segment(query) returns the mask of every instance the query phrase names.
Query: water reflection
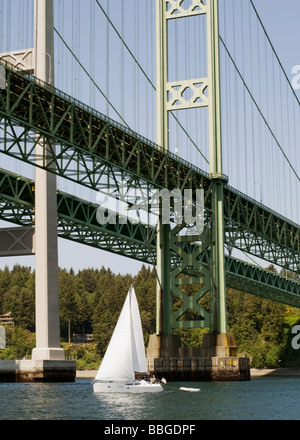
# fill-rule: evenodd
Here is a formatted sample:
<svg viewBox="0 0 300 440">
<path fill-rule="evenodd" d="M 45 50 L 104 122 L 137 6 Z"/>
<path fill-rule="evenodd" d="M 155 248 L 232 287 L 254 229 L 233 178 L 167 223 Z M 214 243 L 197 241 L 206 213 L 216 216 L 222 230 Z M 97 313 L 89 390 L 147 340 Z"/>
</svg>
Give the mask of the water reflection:
<svg viewBox="0 0 300 440">
<path fill-rule="evenodd" d="M 255 378 L 248 382 L 220 383 L 211 383 L 183 384 L 189 387 L 200 387 L 201 391 L 197 393 L 190 393 L 179 391 L 180 383 L 167 384 L 163 393 L 135 394 L 112 394 L 94 395 L 91 381 L 87 379 L 78 379 L 75 383 L 57 384 L 0 384 L 0 420 L 154 420 L 228 420 L 300 420 L 300 409 L 297 403 L 300 390 L 300 377 L 282 378 Z"/>
<path fill-rule="evenodd" d="M 99 415 L 105 414 L 105 420 L 142 420 L 145 416 L 145 409 L 150 403 L 152 396 L 147 396 L 143 394 L 103 394 L 99 395 L 95 395 L 97 402 L 98 406 L 95 408 Z"/>
</svg>

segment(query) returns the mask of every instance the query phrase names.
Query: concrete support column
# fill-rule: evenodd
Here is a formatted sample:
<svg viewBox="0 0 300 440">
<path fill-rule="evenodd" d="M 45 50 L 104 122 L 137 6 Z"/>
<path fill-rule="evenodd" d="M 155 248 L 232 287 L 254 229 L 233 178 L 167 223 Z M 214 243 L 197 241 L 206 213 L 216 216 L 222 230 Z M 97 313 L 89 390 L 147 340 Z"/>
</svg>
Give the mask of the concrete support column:
<svg viewBox="0 0 300 440">
<path fill-rule="evenodd" d="M 58 270 L 57 223 L 56 176 L 36 166 L 35 181 L 35 205 L 36 269 L 36 346 L 32 353 L 32 360 L 61 360 L 65 359 L 64 350 L 60 346 L 59 303 Z M 35 76 L 46 82 L 53 82 L 54 77 L 53 7 L 53 0 L 35 0 Z M 36 148 L 37 165 L 44 156 L 44 149 L 51 147 L 42 138 Z"/>
</svg>

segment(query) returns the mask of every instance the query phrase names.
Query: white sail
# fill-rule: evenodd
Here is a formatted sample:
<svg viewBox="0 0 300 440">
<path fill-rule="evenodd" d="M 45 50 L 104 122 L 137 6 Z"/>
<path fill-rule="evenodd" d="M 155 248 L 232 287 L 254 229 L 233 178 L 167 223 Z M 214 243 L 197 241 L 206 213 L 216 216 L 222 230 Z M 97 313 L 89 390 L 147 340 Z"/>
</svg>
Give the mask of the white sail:
<svg viewBox="0 0 300 440">
<path fill-rule="evenodd" d="M 141 322 L 137 300 L 135 294 L 134 289 L 131 285 L 126 299 L 110 342 L 95 379 L 100 380 L 119 382 L 130 381 L 134 381 L 134 372 L 145 372 L 147 371 L 143 336 Z"/>
<path fill-rule="evenodd" d="M 131 329 L 130 297 L 128 293 L 116 326 L 102 362 L 95 378 L 96 380 L 115 381 L 130 381 L 134 379 L 134 373 L 132 359 Z"/>
<path fill-rule="evenodd" d="M 134 288 L 131 286 L 130 290 L 131 294 L 131 316 L 132 338 L 132 348 L 133 368 L 135 372 L 147 372 L 146 358 L 145 353 L 144 341 L 141 321 L 138 304 L 135 293 Z"/>
</svg>

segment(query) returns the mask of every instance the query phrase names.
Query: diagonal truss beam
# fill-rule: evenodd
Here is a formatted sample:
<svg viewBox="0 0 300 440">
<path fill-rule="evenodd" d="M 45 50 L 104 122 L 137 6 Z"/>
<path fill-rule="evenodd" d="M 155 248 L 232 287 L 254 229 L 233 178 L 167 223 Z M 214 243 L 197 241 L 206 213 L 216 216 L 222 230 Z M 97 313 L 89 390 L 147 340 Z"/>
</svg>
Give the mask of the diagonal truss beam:
<svg viewBox="0 0 300 440">
<path fill-rule="evenodd" d="M 59 191 L 57 195 L 58 217 L 57 227 L 59 237 L 128 257 L 146 263 L 156 265 L 156 230 L 140 224 L 112 224 L 100 225 L 96 219 L 98 205 Z M 297 307 L 300 307 L 300 285 L 299 278 L 290 279 L 227 256 L 226 261 L 226 286 Z M 23 226 L 34 226 L 34 182 L 30 179 L 0 169 L 0 219 Z M 177 243 L 182 246 L 181 257 L 187 268 L 192 258 L 195 266 L 195 258 L 200 266 L 204 266 L 206 274 L 209 269 L 209 258 L 206 252 L 199 252 L 199 248 L 193 248 L 193 243 Z M 203 313 L 195 302 L 195 297 L 186 297 L 179 292 L 185 306 L 173 312 L 173 321 L 178 318 L 191 307 L 191 303 L 199 309 L 199 313 Z M 185 278 L 176 278 L 176 271 L 181 261 L 178 260 L 178 252 L 173 252 L 172 259 L 172 267 L 178 288 L 187 282 Z M 198 293 L 197 301 L 205 292 L 205 282 L 199 274 L 195 274 L 198 283 L 204 284 Z M 198 323 L 202 327 L 202 320 Z"/>
<path fill-rule="evenodd" d="M 181 189 L 194 189 L 203 188 L 205 192 L 205 209 L 211 209 L 211 181 L 206 173 L 170 153 L 163 152 L 152 143 L 54 88 L 12 69 L 8 65 L 4 65 L 6 78 L 6 89 L 0 91 L 1 152 L 31 164 L 37 165 L 54 173 L 53 164 L 57 174 L 72 181 L 96 190 L 107 185 L 108 180 L 114 180 L 116 186 L 121 179 L 130 181 L 133 186 L 146 185 L 150 190 L 154 188 Z M 229 247 L 234 247 L 292 271 L 300 273 L 300 226 L 283 217 L 227 185 L 224 186 L 224 204 L 225 244 Z M 35 158 L 35 143 L 44 142 L 43 154 L 39 158 Z M 56 151 L 52 148 L 55 140 Z"/>
</svg>

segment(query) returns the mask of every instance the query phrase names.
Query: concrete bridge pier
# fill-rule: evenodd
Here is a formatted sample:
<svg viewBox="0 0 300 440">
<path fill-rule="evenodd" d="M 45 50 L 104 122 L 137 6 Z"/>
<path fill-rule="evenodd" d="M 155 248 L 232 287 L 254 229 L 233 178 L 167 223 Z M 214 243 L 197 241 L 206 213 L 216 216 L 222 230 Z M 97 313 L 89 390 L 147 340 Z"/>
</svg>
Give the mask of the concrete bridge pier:
<svg viewBox="0 0 300 440">
<path fill-rule="evenodd" d="M 180 347 L 177 337 L 174 335 L 158 335 L 154 334 L 150 336 L 149 344 L 147 350 L 147 356 L 148 366 L 150 374 L 155 374 L 160 380 L 163 376 L 167 381 L 246 381 L 250 380 L 250 358 L 242 357 L 237 356 L 237 350 L 235 344 L 233 335 L 228 333 L 222 334 L 208 334 L 204 335 L 203 343 L 201 347 L 196 347 L 186 348 Z"/>
<path fill-rule="evenodd" d="M 76 372 L 76 363 L 65 360 L 64 350 L 60 346 L 59 301 L 58 270 L 57 225 L 57 187 L 55 174 L 46 171 L 42 168 L 47 148 L 55 149 L 53 144 L 49 145 L 49 141 L 41 138 L 35 147 L 36 157 L 35 180 L 35 219 L 33 253 L 35 253 L 36 293 L 36 346 L 33 350 L 31 361 L 0 361 L 0 381 L 66 381 L 75 380 Z M 34 49 L 28 50 L 27 64 L 23 67 L 45 82 L 54 84 L 54 49 L 53 26 L 53 0 L 34 0 L 34 34 L 35 38 Z M 6 58 L 17 63 L 19 53 L 4 54 Z M 14 248 L 17 253 L 21 246 Z M 20 242 L 19 236 L 14 239 Z M 12 249 L 10 244 L 8 249 Z"/>
<path fill-rule="evenodd" d="M 62 361 L 56 360 L 4 360 L 0 362 L 0 382 L 24 382 L 29 383 L 48 382 L 72 382 L 75 380 L 76 372 L 76 362 L 63 360 Z"/>
</svg>

